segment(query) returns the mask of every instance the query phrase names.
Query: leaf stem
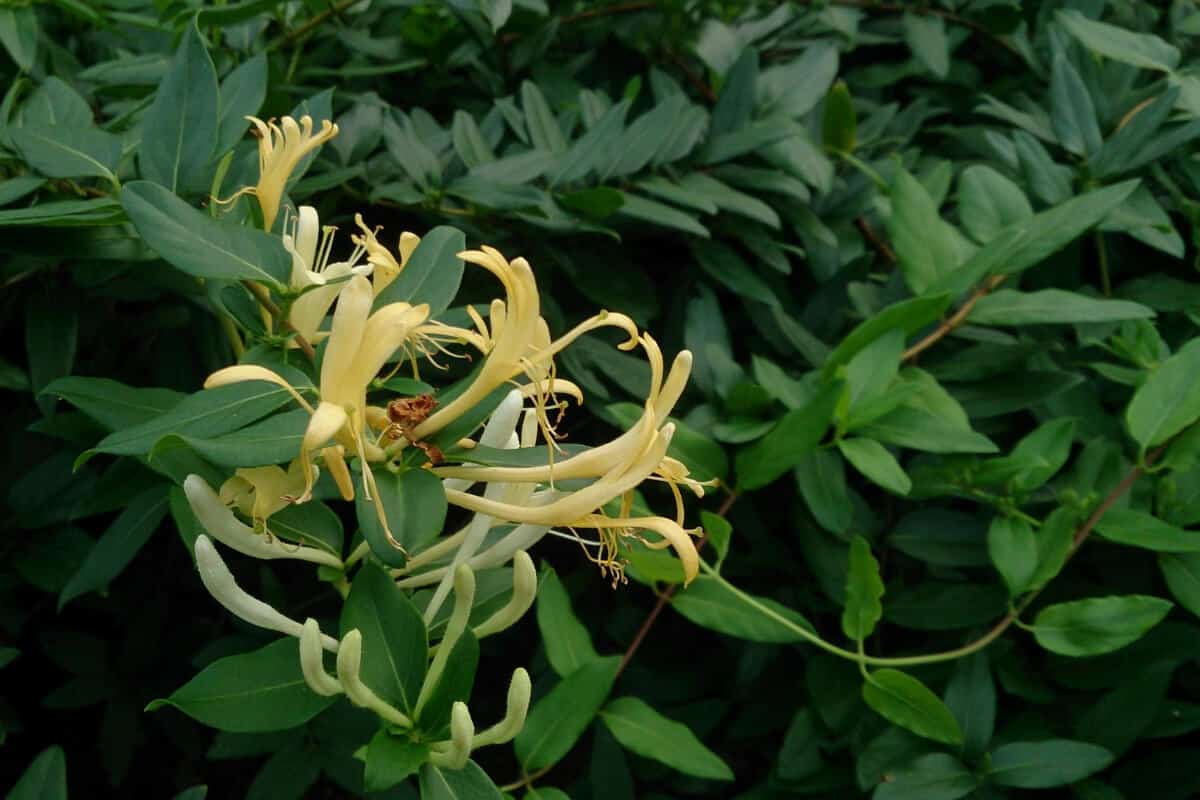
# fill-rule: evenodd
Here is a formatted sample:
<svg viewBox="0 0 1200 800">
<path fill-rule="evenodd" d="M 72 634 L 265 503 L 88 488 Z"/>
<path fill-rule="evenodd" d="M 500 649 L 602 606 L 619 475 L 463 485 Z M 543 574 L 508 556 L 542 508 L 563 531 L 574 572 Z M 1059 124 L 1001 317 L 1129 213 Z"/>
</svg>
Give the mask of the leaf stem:
<svg viewBox="0 0 1200 800">
<path fill-rule="evenodd" d="M 955 313 L 940 323 L 936 329 L 902 353 L 902 361 L 909 361 L 939 341 L 963 323 L 977 303 L 1003 283 L 1007 275 L 994 275 L 978 287 L 966 300 Z"/>
</svg>

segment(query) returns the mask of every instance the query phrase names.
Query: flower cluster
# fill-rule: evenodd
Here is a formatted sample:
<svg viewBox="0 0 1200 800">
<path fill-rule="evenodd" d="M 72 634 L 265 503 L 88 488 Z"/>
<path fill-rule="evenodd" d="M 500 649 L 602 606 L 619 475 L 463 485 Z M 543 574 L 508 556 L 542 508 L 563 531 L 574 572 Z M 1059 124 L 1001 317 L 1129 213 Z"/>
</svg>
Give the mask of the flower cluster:
<svg viewBox="0 0 1200 800">
<path fill-rule="evenodd" d="M 400 589 L 436 586 L 423 614 L 430 624 L 452 592 L 455 604 L 425 685 L 431 687 L 466 625 L 474 596 L 474 572 L 514 563 L 514 591 L 510 603 L 472 631 L 477 637 L 497 632 L 516 622 L 533 601 L 537 581 L 527 550 L 549 533 L 574 538 L 614 582 L 623 578 L 623 549 L 631 540 L 676 552 L 687 584 L 697 575 L 699 560 L 691 530 L 685 529 L 682 488 L 703 497 L 704 487 L 668 451 L 675 428 L 668 418 L 688 379 L 692 355 L 681 351 L 668 366 L 656 341 L 624 314 L 601 311 L 555 339 L 542 315 L 534 271 L 523 258 L 509 260 L 491 246 L 459 253 L 457 257 L 492 274 L 502 289 L 485 316 L 470 305 L 464 308 L 472 324 L 463 328 L 432 318 L 428 304 L 386 300 L 385 290 L 404 270 L 421 239 L 406 232 L 392 251 L 359 216 L 351 255 L 334 262 L 335 230 L 321 226 L 315 209 L 305 206 L 284 218 L 282 241 L 292 257 L 291 295 L 283 305 L 289 330 L 322 348 L 315 394 L 278 370 L 247 362 L 216 371 L 205 381 L 208 388 L 246 381 L 266 381 L 285 388 L 310 418 L 293 462 L 241 468 L 216 491 L 196 475 L 185 482 L 186 497 L 205 531 L 225 546 L 255 558 L 309 561 L 337 572 L 344 587 L 349 569 L 369 552 L 366 542 L 347 557 L 279 539 L 270 517 L 290 505 L 311 500 L 321 469 L 329 473 L 342 498 L 369 500 L 388 544 L 400 552 L 377 471 L 427 470 L 440 479 L 447 503 L 469 513 L 459 529 L 412 554 L 390 573 Z M 565 451 L 555 430 L 569 397 L 582 402 L 580 387 L 557 376 L 554 357 L 580 336 L 601 328 L 617 328 L 625 337 L 620 349 L 641 351 L 649 362 L 651 381 L 641 417 L 627 432 L 598 447 Z M 321 633 L 315 620 L 294 621 L 239 589 L 208 536 L 196 543 L 196 558 L 206 587 L 232 613 L 256 625 L 297 637 L 305 676 L 314 692 L 344 695 L 397 727 L 411 727 L 411 719 L 375 695 L 357 676 L 362 640 L 351 630 L 338 640 Z M 314 134 L 311 119 L 268 124 L 253 120 L 259 132 L 261 180 L 253 190 L 269 229 L 278 212 L 290 173 L 302 157 L 337 132 L 328 124 Z M 410 367 L 417 378 L 422 364 L 445 354 L 480 359 L 476 370 L 443 401 L 439 396 L 379 397 L 380 376 Z M 508 716 L 498 725 L 476 735 L 465 706 L 452 712 L 451 739 L 434 749 L 446 763 L 462 764 L 472 748 L 509 739 L 520 726 L 529 697 L 528 677 L 521 669 L 513 679 Z M 634 490 L 647 479 L 666 482 L 677 505 L 671 517 L 633 514 Z M 493 456 L 499 451 L 544 452 L 543 464 L 505 467 Z M 492 405 L 476 440 L 469 431 L 446 444 L 445 435 Z M 321 649 L 337 653 L 336 678 L 322 667 Z"/>
</svg>

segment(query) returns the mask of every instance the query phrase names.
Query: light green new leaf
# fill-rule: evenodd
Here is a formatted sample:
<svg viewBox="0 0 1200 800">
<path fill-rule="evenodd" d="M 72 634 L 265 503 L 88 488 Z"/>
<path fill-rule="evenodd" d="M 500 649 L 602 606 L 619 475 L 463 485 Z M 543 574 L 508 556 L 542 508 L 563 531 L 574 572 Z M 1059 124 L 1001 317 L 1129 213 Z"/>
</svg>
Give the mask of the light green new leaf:
<svg viewBox="0 0 1200 800">
<path fill-rule="evenodd" d="M 601 718 L 617 740 L 627 749 L 641 756 L 658 761 L 682 773 L 711 780 L 734 780 L 734 774 L 727 764 L 703 744 L 687 726 L 663 716 L 639 698 L 628 696 L 611 701 L 600 713 Z"/>
<path fill-rule="evenodd" d="M 959 214 L 962 224 L 976 241 L 985 243 L 997 237 L 1004 228 L 1030 219 L 1033 215 L 1032 206 L 1019 186 L 989 166 L 983 165 L 972 165 L 961 173 L 958 188 Z"/>
<path fill-rule="evenodd" d="M 201 191 L 209 187 L 212 168 L 211 161 L 217 136 L 219 117 L 218 85 L 215 69 L 196 25 L 190 24 L 142 122 L 142 139 L 137 154 L 143 177 L 177 194 Z"/>
<path fill-rule="evenodd" d="M 562 680 L 531 708 L 524 727 L 514 741 L 514 749 L 523 769 L 532 771 L 555 763 L 567 754 L 594 718 L 610 692 L 621 660 L 619 656 L 609 656 L 589 662 Z"/>
<path fill-rule="evenodd" d="M 318 695 L 311 691 L 301 671 L 297 639 L 286 637 L 256 651 L 222 658 L 211 664 L 169 697 L 151 702 L 145 710 L 152 711 L 167 705 L 173 706 L 200 722 L 223 731 L 238 733 L 253 733 L 286 730 L 303 724 L 332 704 L 337 698 Z"/>
<path fill-rule="evenodd" d="M 1140 595 L 1128 595 L 1091 598 L 1048 606 L 1040 611 L 1034 621 L 1033 630 L 1036 639 L 1045 649 L 1061 655 L 1077 657 L 1093 656 L 1117 650 L 1135 641 L 1164 618 L 1174 604 L 1159 597 Z"/>
<path fill-rule="evenodd" d="M 869 706 L 886 719 L 923 737 L 951 745 L 959 745 L 962 741 L 962 732 L 956 719 L 940 698 L 918 680 L 903 672 L 892 669 L 881 669 L 869 674 L 862 688 L 863 699 Z"/>
<path fill-rule="evenodd" d="M 1075 9 L 1056 11 L 1056 20 L 1088 49 L 1114 60 L 1135 66 L 1170 73 L 1179 65 L 1181 56 L 1179 49 L 1155 35 L 1131 31 L 1124 28 L 1089 19 Z"/>
<path fill-rule="evenodd" d="M 1172 356 L 1157 366 L 1135 393 L 1126 411 L 1125 418 L 1130 433 L 1143 450 L 1162 443 L 1200 419 L 1200 358 L 1200 339 L 1193 339 Z"/>
<path fill-rule="evenodd" d="M 1025 520 L 1014 517 L 997 516 L 991 522 L 988 532 L 988 550 L 992 563 L 1000 574 L 1008 588 L 1010 596 L 1016 597 L 1029 588 L 1038 567 L 1038 543 L 1032 528 Z"/>
<path fill-rule="evenodd" d="M 861 438 L 839 439 L 837 446 L 844 457 L 862 474 L 874 483 L 895 494 L 903 496 L 908 494 L 912 487 L 912 481 L 892 454 L 875 439 Z"/>
<path fill-rule="evenodd" d="M 855 535 L 850 544 L 844 608 L 841 621 L 843 631 L 848 638 L 855 641 L 862 641 L 871 635 L 883 612 L 880 600 L 885 592 L 879 569 L 879 564 L 873 556 L 868 542 L 862 537 Z"/>
<path fill-rule="evenodd" d="M 1141 304 L 1129 301 L 1090 297 L 1080 294 L 1057 289 L 1045 289 L 1033 292 L 1022 292 L 1015 290 L 999 290 L 980 299 L 968 315 L 968 321 L 975 324 L 1013 326 L 1040 324 L 1068 324 L 1106 322 L 1153 318 L 1156 314 L 1153 310 Z"/>
<path fill-rule="evenodd" d="M 379 730 L 367 745 L 363 780 L 365 790 L 369 792 L 382 792 L 391 788 L 401 781 L 416 773 L 429 758 L 429 744 L 414 742 L 406 736 L 396 736 L 385 730 Z"/>
<path fill-rule="evenodd" d="M 548 660 L 556 673 L 564 678 L 586 664 L 599 659 L 588 631 L 575 615 L 571 607 L 570 598 L 552 568 L 546 567 L 543 572 L 538 590 L 536 613 L 538 625 Z"/>
<path fill-rule="evenodd" d="M 905 281 L 915 294 L 922 297 L 931 293 L 940 280 L 952 272 L 969 255 L 958 232 L 941 218 L 936 205 L 926 188 L 905 169 L 898 167 L 895 172 L 890 195 L 892 210 L 888 223 L 888 229 Z"/>
<path fill-rule="evenodd" d="M 121 204 L 147 244 L 173 266 L 195 277 L 229 280 L 255 280 L 274 285 L 288 285 L 292 261 L 280 238 L 261 231 L 214 219 L 191 206 L 164 187 L 147 181 L 137 181 L 124 185 L 121 194 Z"/>
<path fill-rule="evenodd" d="M 1165 553 L 1200 553 L 1200 532 L 1188 531 L 1163 521 L 1148 513 L 1131 509 L 1110 509 L 1096 525 L 1096 531 L 1105 539 L 1118 543 Z"/>
<path fill-rule="evenodd" d="M 1012 742 L 1001 746 L 992 752 L 986 775 L 990 781 L 1001 786 L 1035 789 L 1056 787 L 1074 783 L 1109 766 L 1114 756 L 1106 749 L 1085 742 L 1059 739 L 1030 742 Z"/>
</svg>

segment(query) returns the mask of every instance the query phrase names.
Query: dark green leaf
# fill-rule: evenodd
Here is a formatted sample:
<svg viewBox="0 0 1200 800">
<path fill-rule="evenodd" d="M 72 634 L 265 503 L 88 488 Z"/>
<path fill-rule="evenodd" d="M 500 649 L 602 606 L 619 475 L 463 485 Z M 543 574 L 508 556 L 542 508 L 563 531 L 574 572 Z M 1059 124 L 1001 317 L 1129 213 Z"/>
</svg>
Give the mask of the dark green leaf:
<svg viewBox="0 0 1200 800">
<path fill-rule="evenodd" d="M 736 458 L 736 470 L 740 488 L 753 489 L 765 486 L 793 467 L 812 449 L 816 447 L 831 423 L 835 406 L 844 389 L 844 384 L 837 380 L 822 387 L 816 396 L 804 407 L 788 412 L 764 438 L 739 452 Z"/>
<path fill-rule="evenodd" d="M 555 763 L 567 754 L 594 718 L 610 692 L 621 660 L 617 655 L 590 661 L 563 679 L 531 708 L 525 725 L 514 741 L 517 758 L 525 770 L 535 770 Z"/>
<path fill-rule="evenodd" d="M 485 772 L 474 761 L 469 761 L 464 769 L 456 771 L 427 764 L 421 768 L 419 780 L 421 800 L 503 800 L 503 796 Z"/>
<path fill-rule="evenodd" d="M 394 736 L 386 730 L 379 730 L 367 745 L 365 758 L 364 787 L 368 792 L 382 792 L 391 788 L 403 780 L 417 773 L 429 757 L 429 748 L 427 744 L 414 742 L 405 736 Z"/>
<path fill-rule="evenodd" d="M 888 775 L 889 780 L 880 784 L 873 796 L 873 800 L 956 800 L 969 794 L 979 785 L 979 779 L 954 757 L 944 753 L 930 753 L 914 760 Z"/>
<path fill-rule="evenodd" d="M 351 630 L 359 630 L 362 636 L 361 678 L 366 685 L 388 702 L 409 713 L 413 711 L 424 680 L 428 658 L 426 629 L 420 614 L 383 568 L 367 562 L 356 576 L 342 611 L 340 629 L 343 636 Z"/>
<path fill-rule="evenodd" d="M 992 753 L 987 776 L 990 781 L 1002 786 L 1021 788 L 1051 788 L 1076 782 L 1107 767 L 1112 760 L 1112 754 L 1103 748 L 1083 742 L 1059 739 L 1033 742 L 1015 742 L 1003 745 Z"/>
<path fill-rule="evenodd" d="M 593 645 L 589 632 L 574 614 L 568 594 L 552 568 L 547 567 L 543 570 L 538 591 L 536 615 L 547 658 L 555 672 L 561 677 L 565 677 L 599 657 Z"/>
<path fill-rule="evenodd" d="M 442 531 L 448 507 L 445 493 L 440 480 L 430 471 L 419 468 L 411 468 L 399 474 L 377 469 L 374 473 L 377 493 L 392 536 L 406 550 L 414 552 L 428 543 Z M 380 521 L 374 497 L 368 500 L 365 492 L 358 491 L 355 497 L 356 512 L 361 533 L 369 544 L 374 555 L 389 566 L 402 566 L 407 559 L 406 555 L 388 540 L 386 531 Z"/>
<path fill-rule="evenodd" d="M 1098 597 L 1048 606 L 1040 611 L 1034 621 L 1033 631 L 1038 643 L 1051 652 L 1074 657 L 1092 656 L 1117 650 L 1135 641 L 1164 618 L 1173 604 L 1161 598 L 1142 595 L 1119 596 Z"/>
<path fill-rule="evenodd" d="M 1192 340 L 1171 357 L 1157 366 L 1135 393 L 1127 408 L 1125 417 L 1130 433 L 1143 450 L 1166 441 L 1200 418 L 1200 382 L 1194 379 L 1200 372 L 1200 340 Z"/>
<path fill-rule="evenodd" d="M 628 696 L 611 701 L 600 712 L 600 717 L 617 740 L 627 749 L 641 756 L 661 762 L 684 774 L 711 780 L 733 780 L 734 774 L 727 764 L 703 744 L 687 726 L 661 715 L 639 698 Z"/>
<path fill-rule="evenodd" d="M 702 575 L 673 597 L 672 607 L 695 624 L 732 636 L 750 641 L 772 643 L 790 643 L 805 640 L 797 631 L 796 627 L 812 631 L 812 625 L 799 614 L 768 598 L 755 596 L 732 587 L 716 579 Z"/>
<path fill-rule="evenodd" d="M 1131 509 L 1116 508 L 1107 511 L 1096 525 L 1096 531 L 1105 539 L 1122 544 L 1165 553 L 1200 553 L 1200 533 L 1188 531 L 1163 521 L 1148 513 Z"/>
<path fill-rule="evenodd" d="M 921 736 L 950 745 L 962 744 L 962 732 L 956 719 L 943 702 L 918 680 L 905 673 L 892 669 L 882 669 L 871 673 L 863 684 L 862 693 L 864 701 L 873 709 L 888 720 Z"/>
</svg>

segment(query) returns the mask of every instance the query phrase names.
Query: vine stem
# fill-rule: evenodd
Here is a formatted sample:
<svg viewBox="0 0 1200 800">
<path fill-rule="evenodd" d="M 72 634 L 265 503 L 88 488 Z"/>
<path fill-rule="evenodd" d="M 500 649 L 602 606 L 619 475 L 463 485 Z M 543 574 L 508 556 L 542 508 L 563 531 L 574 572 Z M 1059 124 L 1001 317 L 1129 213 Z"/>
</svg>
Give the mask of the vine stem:
<svg viewBox="0 0 1200 800">
<path fill-rule="evenodd" d="M 824 640 L 818 635 L 776 611 L 730 583 L 706 562 L 701 561 L 703 571 L 764 616 L 770 618 L 811 644 L 831 654 L 859 664 L 861 669 L 867 666 L 888 667 L 914 666 L 956 660 L 984 649 L 1006 632 L 1013 624 L 1024 627 L 1018 618 L 1042 591 L 1041 587 L 1029 593 L 1012 610 L 981 637 L 959 648 L 930 654 L 901 657 L 874 657 L 842 648 Z M 1147 454 L 1142 464 L 1133 467 L 1097 506 L 1075 532 L 1066 560 L 1070 559 L 1086 541 L 1102 518 L 1160 456 L 1165 449 L 1164 445 Z"/>
<path fill-rule="evenodd" d="M 909 361 L 939 341 L 963 323 L 974 307 L 981 299 L 993 291 L 1004 282 L 1008 275 L 995 275 L 980 285 L 954 313 L 946 319 L 934 330 L 902 353 L 902 361 Z"/>
<path fill-rule="evenodd" d="M 292 332 L 297 345 L 309 360 L 315 363 L 316 355 L 313 347 L 283 315 L 281 310 L 270 297 L 268 290 L 256 281 L 245 280 L 241 282 L 264 309 L 284 328 Z"/>
<path fill-rule="evenodd" d="M 356 4 L 363 2 L 363 0 L 342 0 L 309 19 L 308 21 L 296 28 L 285 33 L 268 46 L 266 50 L 270 51 L 306 35 L 329 18 L 338 15 Z"/>
</svg>

